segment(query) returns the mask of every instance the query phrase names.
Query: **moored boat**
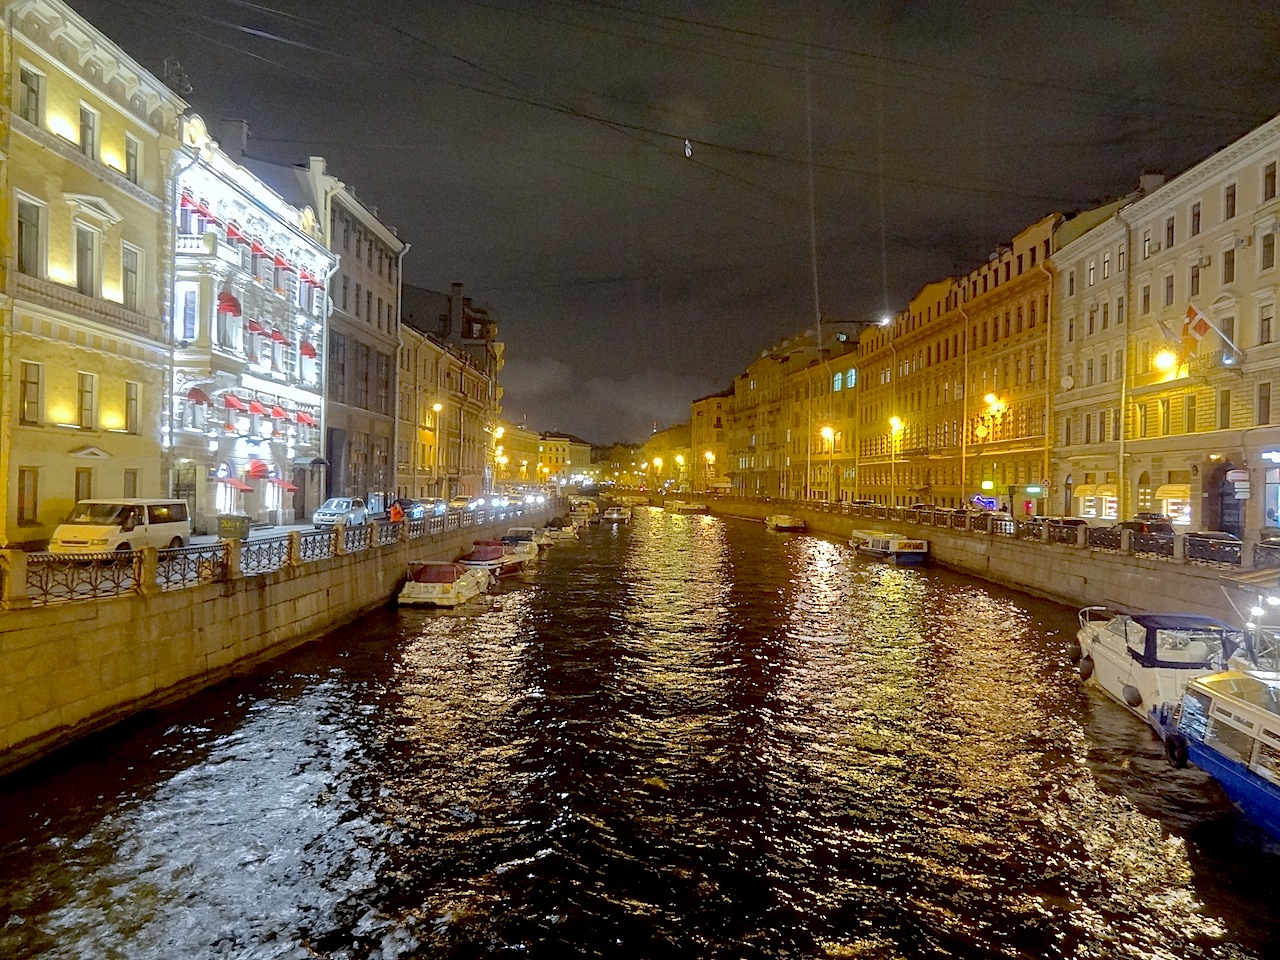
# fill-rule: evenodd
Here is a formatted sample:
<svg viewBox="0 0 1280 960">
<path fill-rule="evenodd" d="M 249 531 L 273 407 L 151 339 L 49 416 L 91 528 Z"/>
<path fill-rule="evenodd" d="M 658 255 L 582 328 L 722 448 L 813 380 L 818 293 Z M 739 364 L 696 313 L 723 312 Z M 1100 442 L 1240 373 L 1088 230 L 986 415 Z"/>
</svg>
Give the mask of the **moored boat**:
<svg viewBox="0 0 1280 960">
<path fill-rule="evenodd" d="M 1234 670 L 1227 670 L 1195 678 L 1187 684 L 1176 729 L 1165 743 L 1170 762 L 1178 768 L 1191 762 L 1214 778 L 1233 802 L 1275 842 L 1280 843 L 1280 681 Z"/>
<path fill-rule="evenodd" d="M 414 561 L 409 563 L 407 580 L 398 595 L 398 603 L 405 605 L 424 605 L 446 607 L 453 607 L 483 593 L 488 587 L 492 575 L 486 570 L 467 567 L 452 561 Z"/>
<path fill-rule="evenodd" d="M 552 540 L 546 536 L 544 530 L 528 526 L 514 527 L 509 528 L 503 538 L 504 541 L 516 541 L 532 543 L 536 548 L 544 549 L 552 545 Z"/>
<path fill-rule="evenodd" d="M 767 529 L 778 532 L 802 532 L 806 530 L 806 522 L 801 518 L 783 514 L 774 514 L 766 517 L 764 522 Z"/>
<path fill-rule="evenodd" d="M 517 572 L 524 566 L 525 556 L 516 556 L 513 550 L 501 540 L 482 540 L 474 542 L 470 551 L 458 558 L 457 562 L 467 567 L 486 570 L 496 577 L 508 576 Z"/>
<path fill-rule="evenodd" d="M 1083 680 L 1095 683 L 1106 693 L 1152 727 L 1163 739 L 1173 727 L 1190 681 L 1223 669 L 1229 658 L 1241 650 L 1243 643 L 1242 631 L 1214 618 L 1197 614 L 1125 614 L 1092 605 L 1080 611 L 1076 643 L 1069 650 Z"/>
<path fill-rule="evenodd" d="M 568 540 L 574 540 L 578 539 L 577 529 L 568 517 L 558 517 L 552 519 L 543 529 L 543 533 L 553 543 Z"/>
<path fill-rule="evenodd" d="M 886 532 L 876 531 L 852 530 L 849 542 L 856 552 L 861 555 L 887 560 L 897 565 L 921 565 L 927 563 L 929 558 L 929 541 L 921 538 L 912 538 Z"/>
<path fill-rule="evenodd" d="M 632 509 L 628 506 L 614 505 L 606 508 L 601 515 L 601 522 L 607 524 L 620 523 L 629 524 L 632 518 Z"/>
<path fill-rule="evenodd" d="M 540 546 L 537 540 L 537 534 L 533 527 L 513 527 L 508 529 L 501 539 L 513 555 L 518 557 L 526 563 L 537 558 Z"/>
</svg>

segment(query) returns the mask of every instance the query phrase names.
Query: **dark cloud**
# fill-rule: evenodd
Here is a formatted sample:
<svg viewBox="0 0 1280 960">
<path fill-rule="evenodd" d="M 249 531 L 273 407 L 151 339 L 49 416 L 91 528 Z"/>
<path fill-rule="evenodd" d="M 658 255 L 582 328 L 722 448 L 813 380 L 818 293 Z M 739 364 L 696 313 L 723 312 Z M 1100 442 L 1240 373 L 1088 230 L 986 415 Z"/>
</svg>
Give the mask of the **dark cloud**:
<svg viewBox="0 0 1280 960">
<path fill-rule="evenodd" d="M 824 317 L 870 317 L 901 305 L 923 282 L 972 267 L 1000 242 L 1052 210 L 1069 211 L 1130 190 L 1143 170 L 1179 171 L 1277 112 L 1277 21 L 1266 7 L 1247 0 L 1138 2 L 902 2 L 720 3 L 477 0 L 473 2 L 317 0 L 72 0 L 79 10 L 151 69 L 176 54 L 193 81 L 192 106 L 208 118 L 246 117 L 257 154 L 283 162 L 318 154 L 413 243 L 406 279 L 439 290 L 458 280 L 499 315 L 507 350 L 506 405 L 512 417 L 600 441 L 642 435 L 683 416 L 690 398 L 724 388 L 761 349 L 813 320 L 806 148 L 806 41 L 821 302 Z"/>
</svg>

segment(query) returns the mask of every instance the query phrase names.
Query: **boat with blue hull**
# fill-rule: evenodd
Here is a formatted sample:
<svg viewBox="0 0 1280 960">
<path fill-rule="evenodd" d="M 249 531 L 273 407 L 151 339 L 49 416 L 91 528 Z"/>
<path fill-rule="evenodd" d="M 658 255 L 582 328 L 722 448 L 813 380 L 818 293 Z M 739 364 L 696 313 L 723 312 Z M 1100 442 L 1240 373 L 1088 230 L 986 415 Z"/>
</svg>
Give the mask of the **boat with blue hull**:
<svg viewBox="0 0 1280 960">
<path fill-rule="evenodd" d="M 929 543 L 926 539 L 907 537 L 879 531 L 852 530 L 850 538 L 850 545 L 858 554 L 888 561 L 900 566 L 909 565 L 923 565 L 929 561 Z"/>
<path fill-rule="evenodd" d="M 1176 768 L 1192 763 L 1213 777 L 1244 815 L 1263 830 L 1271 840 L 1280 844 L 1280 681 L 1231 669 L 1192 680 L 1187 687 L 1175 733 L 1165 742 L 1169 760 Z"/>
</svg>

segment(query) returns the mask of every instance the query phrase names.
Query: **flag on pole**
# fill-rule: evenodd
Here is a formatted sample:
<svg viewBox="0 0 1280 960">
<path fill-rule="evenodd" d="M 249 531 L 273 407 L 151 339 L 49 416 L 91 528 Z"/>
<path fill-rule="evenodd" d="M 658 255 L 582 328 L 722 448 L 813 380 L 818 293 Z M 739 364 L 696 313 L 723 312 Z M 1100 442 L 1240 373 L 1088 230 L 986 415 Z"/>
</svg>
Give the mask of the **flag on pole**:
<svg viewBox="0 0 1280 960">
<path fill-rule="evenodd" d="M 1181 360 L 1185 362 L 1196 350 L 1199 342 L 1210 330 L 1215 329 L 1212 324 L 1194 304 L 1189 303 L 1186 311 L 1182 333 L 1181 354 Z"/>
</svg>

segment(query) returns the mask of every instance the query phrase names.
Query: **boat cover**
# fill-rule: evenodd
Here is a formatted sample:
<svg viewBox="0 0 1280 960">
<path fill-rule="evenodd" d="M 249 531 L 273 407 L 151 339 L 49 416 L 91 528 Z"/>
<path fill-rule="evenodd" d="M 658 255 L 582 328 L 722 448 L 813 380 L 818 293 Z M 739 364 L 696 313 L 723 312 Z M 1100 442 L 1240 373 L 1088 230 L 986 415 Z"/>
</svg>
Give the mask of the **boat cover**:
<svg viewBox="0 0 1280 960">
<path fill-rule="evenodd" d="M 1173 614 L 1135 614 L 1128 618 L 1145 632 L 1142 652 L 1136 649 L 1130 633 L 1126 633 L 1130 655 L 1143 666 L 1188 668 L 1193 667 L 1211 667 L 1234 655 L 1244 644 L 1243 632 L 1215 618 L 1203 615 L 1177 613 Z M 1203 656 L 1195 655 L 1196 650 L 1203 650 Z"/>
<path fill-rule="evenodd" d="M 412 562 L 409 566 L 409 578 L 413 581 L 419 583 L 454 583 L 466 569 L 454 563 L 445 561 Z"/>
</svg>

